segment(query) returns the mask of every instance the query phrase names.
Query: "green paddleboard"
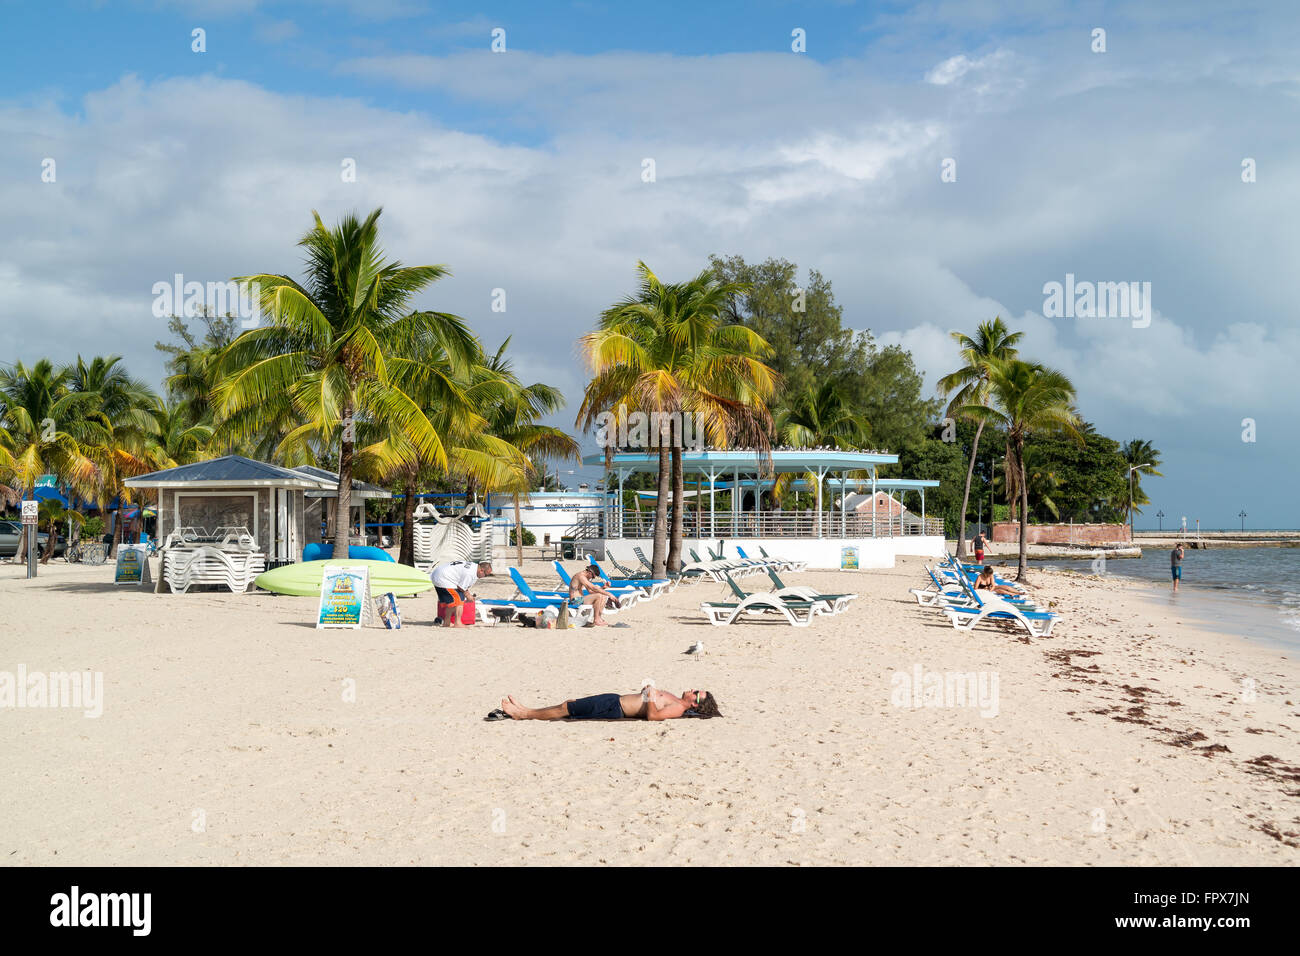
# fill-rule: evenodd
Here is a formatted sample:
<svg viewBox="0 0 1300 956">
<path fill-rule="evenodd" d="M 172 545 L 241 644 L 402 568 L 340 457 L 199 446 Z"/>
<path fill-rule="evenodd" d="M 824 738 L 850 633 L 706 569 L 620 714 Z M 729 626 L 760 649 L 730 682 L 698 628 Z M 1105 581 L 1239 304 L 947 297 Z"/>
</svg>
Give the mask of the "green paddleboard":
<svg viewBox="0 0 1300 956">
<path fill-rule="evenodd" d="M 295 563 L 264 572 L 255 579 L 256 586 L 275 593 L 298 596 L 319 596 L 325 565 L 365 566 L 369 568 L 370 589 L 372 596 L 391 592 L 399 596 L 410 596 L 434 587 L 429 577 L 413 567 L 388 561 L 350 559 L 345 562 L 326 560 Z"/>
</svg>

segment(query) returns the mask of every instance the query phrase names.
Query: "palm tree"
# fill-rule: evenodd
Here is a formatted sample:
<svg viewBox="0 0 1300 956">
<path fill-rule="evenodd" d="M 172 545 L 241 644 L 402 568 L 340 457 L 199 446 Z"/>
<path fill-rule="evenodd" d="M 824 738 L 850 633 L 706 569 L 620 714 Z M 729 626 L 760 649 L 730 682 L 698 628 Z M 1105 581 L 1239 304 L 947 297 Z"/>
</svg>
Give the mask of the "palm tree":
<svg viewBox="0 0 1300 956">
<path fill-rule="evenodd" d="M 638 263 L 639 292 L 612 307 L 602 315 L 599 328 L 579 340 L 593 372 L 577 420 L 589 426 L 599 411 L 623 405 L 658 417 L 658 433 L 652 438 L 659 455 L 652 563 L 655 575 L 679 570 L 684 502 L 681 424 L 685 415 L 693 416 L 695 428 L 711 445 L 726 447 L 734 438 L 765 448 L 772 425 L 766 403 L 777 387 L 779 376 L 761 360 L 772 353 L 767 341 L 746 326 L 725 323 L 728 298 L 741 290 L 740 286 L 718 283 L 711 269 L 684 283 L 664 284 L 642 261 Z M 668 527 L 668 491 L 671 483 L 674 497 L 671 531 Z"/>
<path fill-rule="evenodd" d="M 490 434 L 522 453 L 523 468 L 517 469 L 504 480 L 488 486 L 488 490 L 496 488 L 512 492 L 514 509 L 517 564 L 523 566 L 523 532 L 520 507 L 520 492 L 529 488 L 534 474 L 533 459 L 579 458 L 580 444 L 561 429 L 539 423 L 540 416 L 557 412 L 564 404 L 563 394 L 551 386 L 539 383 L 524 386 L 520 383 L 506 354 L 510 339 L 508 337 L 485 367 L 508 387 L 484 411 Z"/>
<path fill-rule="evenodd" d="M 1142 510 L 1134 506 L 1148 504 L 1150 500 L 1141 487 L 1141 475 L 1146 474 L 1162 477 L 1161 471 L 1157 470 L 1161 463 L 1161 454 L 1148 440 L 1132 439 L 1121 446 L 1121 454 L 1130 468 L 1127 477 L 1130 491 L 1127 509 L 1128 521 L 1131 527 L 1134 512 Z"/>
<path fill-rule="evenodd" d="M 49 360 L 42 359 L 29 367 L 18 361 L 12 367 L 0 368 L 0 468 L 5 469 L 0 480 L 20 494 L 31 492 L 40 476 L 51 473 L 78 495 L 87 499 L 99 497 L 101 492 L 101 470 L 87 450 L 103 446 L 107 437 L 101 425 L 83 416 L 84 399 L 68 388 L 67 369 L 56 369 Z M 25 527 L 12 563 L 22 563 L 27 532 Z"/>
<path fill-rule="evenodd" d="M 946 414 L 954 417 L 962 407 L 969 405 L 988 405 L 989 377 L 989 361 L 1013 359 L 1019 354 L 1016 346 L 1024 333 L 1010 331 L 998 316 L 993 320 L 980 323 L 973 337 L 958 331 L 950 331 L 950 336 L 958 345 L 964 366 L 939 380 L 937 386 L 942 394 L 951 395 Z M 960 515 L 957 551 L 959 557 L 966 557 L 966 519 L 972 480 L 980 439 L 986 422 L 980 417 L 973 440 Z"/>
<path fill-rule="evenodd" d="M 154 469 L 165 469 L 202 460 L 208 443 L 212 437 L 213 429 L 209 423 L 196 423 L 191 416 L 188 405 L 176 400 L 165 401 L 158 399 L 152 410 L 157 428 L 150 451 L 151 465 Z"/>
<path fill-rule="evenodd" d="M 870 439 L 870 425 L 852 412 L 846 405 L 839 384 L 833 380 L 828 380 L 815 388 L 810 386 L 802 394 L 786 395 L 775 416 L 774 428 L 777 444 L 803 448 L 827 446 L 843 449 L 863 448 Z M 791 476 L 787 473 L 776 477 L 772 489 L 773 495 L 780 495 L 787 486 Z M 811 485 L 820 483 L 816 473 L 807 473 L 804 479 Z"/>
<path fill-rule="evenodd" d="M 67 369 L 69 391 L 78 397 L 77 412 L 96 427 L 101 440 L 87 447 L 86 452 L 98 462 L 101 478 L 101 506 L 115 497 L 119 502 L 118 519 L 114 523 L 114 552 L 127 530 L 120 517 L 128 500 L 133 497 L 123 482 L 128 478 L 154 470 L 156 464 L 150 454 L 160 427 L 153 413 L 159 399 L 147 384 L 130 376 L 122 365 L 120 356 L 95 357 L 88 363 L 79 355 L 76 362 Z"/>
<path fill-rule="evenodd" d="M 1029 496 L 1056 521 L 1060 519 L 1059 507 L 1052 496 L 1064 485 L 1064 479 L 1040 462 L 1039 449 L 1035 446 L 1027 446 L 1025 454 L 1025 467 Z M 1013 473 L 1008 482 L 1005 468 L 1003 475 L 994 477 L 993 484 L 994 494 L 1002 493 L 1009 503 L 1018 496 L 1018 484 Z"/>
<path fill-rule="evenodd" d="M 380 421 L 366 422 L 359 434 L 371 441 L 357 450 L 358 467 L 380 479 L 397 483 L 403 490 L 403 516 L 399 561 L 414 564 L 415 496 L 420 483 L 440 478 L 487 486 L 510 481 L 528 466 L 520 451 L 491 432 L 489 410 L 515 387 L 493 368 L 475 340 L 473 361 L 467 366 L 459 367 L 445 348 L 435 340 L 415 347 L 408 355 L 392 362 L 392 384 L 418 403 L 444 441 L 446 464 L 427 459 L 405 433 Z"/>
<path fill-rule="evenodd" d="M 304 284 L 283 275 L 261 274 L 237 278 L 258 290 L 261 309 L 271 324 L 242 333 L 221 355 L 217 400 L 220 433 L 246 440 L 270 422 L 297 423 L 276 443 L 277 454 L 300 453 L 310 443 L 339 448 L 334 553 L 346 555 L 357 427 L 372 422 L 402 434 L 405 440 L 382 447 L 389 459 L 375 464 L 386 470 L 420 458 L 445 471 L 449 459 L 444 437 L 415 398 L 398 384 L 412 356 L 435 346 L 445 351 L 453 368 L 466 369 L 476 352 L 477 342 L 461 318 L 445 313 L 409 310 L 413 299 L 421 290 L 449 273 L 444 265 L 407 267 L 384 259 L 378 236 L 379 208 L 363 220 L 349 214 L 331 231 L 314 212 L 314 225 L 299 242 L 308 251 Z"/>
<path fill-rule="evenodd" d="M 64 506 L 58 500 L 51 498 L 40 502 L 38 509 L 38 530 L 43 527 L 48 535 L 45 549 L 40 558 L 40 564 L 47 564 L 56 551 L 60 524 L 71 522 L 79 527 L 83 525 L 86 519 L 85 515 Z M 73 536 L 69 535 L 68 544 Z"/>
<path fill-rule="evenodd" d="M 1025 461 L 1026 442 L 1033 434 L 1044 431 L 1063 430 L 1075 436 L 1079 419 L 1073 408 L 1075 389 L 1066 376 L 1045 366 L 1017 359 L 990 358 L 988 362 L 988 395 L 993 404 L 975 403 L 959 407 L 956 411 L 977 421 L 993 422 L 1005 429 L 1009 486 L 1013 477 L 1019 496 L 1019 558 L 1017 580 L 1024 581 L 1027 577 L 1028 480 Z"/>
</svg>

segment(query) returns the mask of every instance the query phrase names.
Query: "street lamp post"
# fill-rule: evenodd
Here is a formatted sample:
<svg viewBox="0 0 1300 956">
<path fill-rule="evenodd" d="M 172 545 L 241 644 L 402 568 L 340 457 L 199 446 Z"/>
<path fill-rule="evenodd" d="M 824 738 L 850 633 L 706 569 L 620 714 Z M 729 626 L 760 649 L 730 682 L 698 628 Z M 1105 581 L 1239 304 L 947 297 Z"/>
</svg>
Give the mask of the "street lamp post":
<svg viewBox="0 0 1300 956">
<path fill-rule="evenodd" d="M 1244 519 L 1248 516 L 1244 509 L 1240 511 L 1238 516 L 1242 519 L 1242 531 L 1244 534 Z"/>
<path fill-rule="evenodd" d="M 1133 488 L 1133 474 L 1142 468 L 1149 467 L 1152 463 L 1145 463 L 1137 466 L 1132 466 L 1128 468 L 1128 477 L 1130 494 L 1129 509 L 1130 544 L 1133 540 L 1133 499 L 1134 495 Z"/>
<path fill-rule="evenodd" d="M 1159 510 L 1156 515 L 1158 519 L 1159 525 L 1159 530 L 1162 531 L 1162 520 L 1165 515 L 1164 510 Z"/>
</svg>

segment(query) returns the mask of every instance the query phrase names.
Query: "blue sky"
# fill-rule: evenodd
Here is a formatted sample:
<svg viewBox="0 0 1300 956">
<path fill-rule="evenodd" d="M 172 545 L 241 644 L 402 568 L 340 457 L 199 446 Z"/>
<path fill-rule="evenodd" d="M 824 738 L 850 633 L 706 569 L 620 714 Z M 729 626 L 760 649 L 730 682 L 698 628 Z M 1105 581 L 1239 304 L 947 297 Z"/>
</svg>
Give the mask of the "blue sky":
<svg viewBox="0 0 1300 956">
<path fill-rule="evenodd" d="M 880 3 L 420 4 L 401 0 L 128 2 L 5 5 L 0 48 L 0 330 L 0 361 L 115 351 L 150 381 L 161 377 L 151 286 L 178 273 L 203 282 L 255 271 L 297 271 L 296 242 L 315 207 L 325 218 L 382 205 L 389 252 L 408 262 L 446 262 L 454 273 L 428 293 L 426 304 L 465 315 L 490 345 L 511 334 L 522 368 L 576 398 L 584 381 L 573 344 L 603 306 L 629 291 L 638 257 L 671 279 L 699 271 L 710 253 L 787 257 L 832 279 L 847 324 L 911 349 L 930 382 L 956 361 L 947 332 L 998 314 L 1026 333 L 1024 352 L 1073 376 L 1084 414 L 1113 438 L 1148 437 L 1164 452 L 1166 478 L 1146 480 L 1155 511 L 1231 528 L 1244 506 L 1251 526 L 1300 527 L 1300 510 L 1285 478 L 1300 468 L 1294 269 L 1300 242 L 1291 211 L 1299 198 L 1300 14 L 1274 3 Z M 1151 282 L 1152 322 L 1045 317 L 1043 286 L 1068 274 L 1095 282 Z M 506 313 L 489 310 L 494 288 L 507 289 Z M 493 28 L 506 30 L 506 53 L 489 51 Z M 206 30 L 206 53 L 191 52 L 192 29 Z M 790 51 L 793 29 L 806 31 L 807 53 Z M 41 182 L 43 160 L 57 161 L 57 181 Z M 1244 418 L 1256 420 L 1256 442 L 1241 441 Z M 342 182 L 340 163 L 356 161 L 356 182 Z M 940 180 L 944 160 L 956 161 L 956 182 Z M 1243 160 L 1255 160 L 1256 182 L 1242 182 Z M 655 182 L 640 177 L 645 158 L 656 161 Z M 1096 28 L 1105 29 L 1106 51 L 1093 50 Z"/>
</svg>

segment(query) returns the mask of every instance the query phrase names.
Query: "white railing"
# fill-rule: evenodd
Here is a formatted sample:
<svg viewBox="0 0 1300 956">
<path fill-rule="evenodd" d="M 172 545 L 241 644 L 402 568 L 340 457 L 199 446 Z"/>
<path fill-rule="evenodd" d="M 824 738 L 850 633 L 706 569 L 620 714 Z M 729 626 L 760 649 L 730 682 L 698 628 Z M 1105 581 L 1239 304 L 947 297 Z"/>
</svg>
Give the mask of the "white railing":
<svg viewBox="0 0 1300 956">
<path fill-rule="evenodd" d="M 690 512 L 684 514 L 683 535 L 688 538 L 858 538 L 926 535 L 943 536 L 943 519 L 938 517 L 910 515 L 903 517 L 878 514 L 873 521 L 871 514 L 826 512 L 819 516 L 812 512 L 746 512 L 737 516 L 729 512 L 710 514 Z M 625 509 L 615 515 L 614 525 L 616 536 L 624 538 L 651 538 L 654 530 L 654 510 Z"/>
</svg>

